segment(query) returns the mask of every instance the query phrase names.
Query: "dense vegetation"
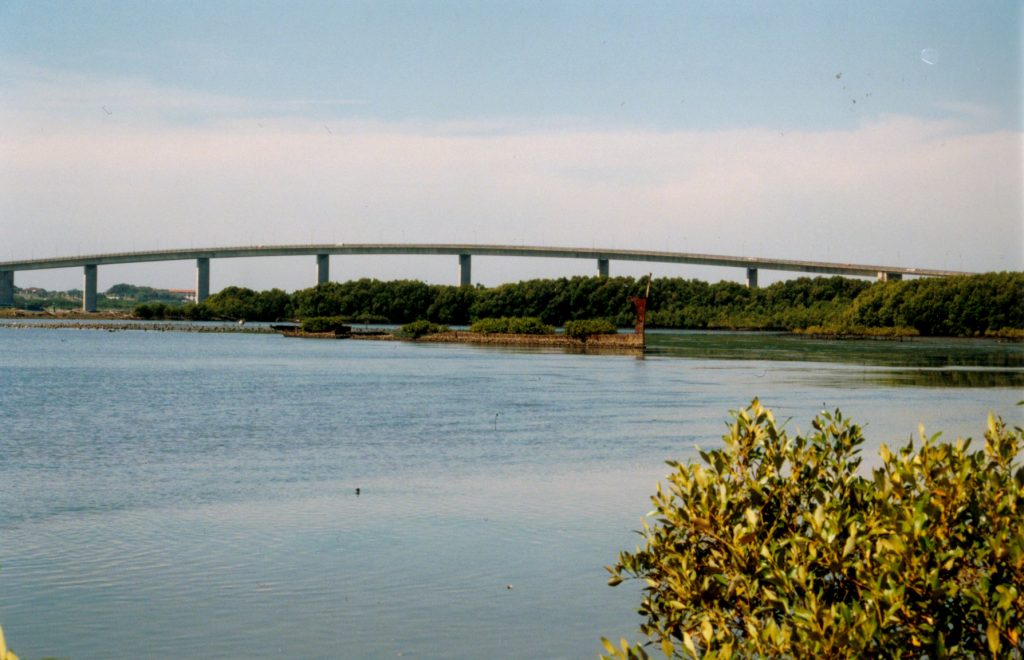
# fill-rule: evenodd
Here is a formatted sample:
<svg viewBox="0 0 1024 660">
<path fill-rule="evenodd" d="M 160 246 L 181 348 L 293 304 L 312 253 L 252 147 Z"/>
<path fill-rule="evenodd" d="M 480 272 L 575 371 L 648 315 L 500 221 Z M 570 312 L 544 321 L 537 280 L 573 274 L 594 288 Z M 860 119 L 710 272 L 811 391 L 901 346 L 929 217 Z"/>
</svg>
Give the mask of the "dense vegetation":
<svg viewBox="0 0 1024 660">
<path fill-rule="evenodd" d="M 1003 272 L 980 276 L 915 280 L 904 282 L 880 283 L 867 290 L 855 300 L 847 315 L 849 323 L 871 327 L 891 327 L 908 326 L 917 329 L 922 335 L 942 335 L 959 336 L 977 334 L 1005 328 L 1024 328 L 1024 274 Z"/>
<path fill-rule="evenodd" d="M 212 295 L 201 304 L 169 305 L 162 303 L 149 303 L 136 306 L 134 312 L 140 318 L 157 318 L 203 320 L 217 319 L 259 321 L 275 321 L 293 318 L 291 296 L 280 289 L 258 292 L 247 288 L 230 286 Z M 326 314 L 308 314 L 303 316 L 338 316 Z"/>
<path fill-rule="evenodd" d="M 663 278 L 653 280 L 646 318 L 650 327 L 788 330 L 811 328 L 824 332 L 863 332 L 867 329 L 889 328 L 900 334 L 974 336 L 1012 329 L 1024 329 L 1024 273 L 1015 272 L 876 283 L 839 277 L 800 278 L 753 289 L 731 282 L 709 283 L 693 279 Z M 350 322 L 388 322 L 401 324 L 422 320 L 451 325 L 466 325 L 484 318 L 532 317 L 547 325 L 560 325 L 572 320 L 604 318 L 623 328 L 633 325 L 634 312 L 628 296 L 640 293 L 645 283 L 632 278 L 576 277 L 522 281 L 490 288 L 434 285 L 408 280 L 386 282 L 370 279 L 324 284 L 290 294 L 277 290 L 258 292 L 238 287 L 228 287 L 200 304 L 179 307 L 152 305 L 137 307 L 140 316 L 204 319 L 218 318 L 268 321 L 315 316 L 342 316 Z"/>
<path fill-rule="evenodd" d="M 1024 431 L 989 417 L 984 450 L 968 452 L 970 440 L 943 444 L 921 432 L 919 450 L 911 442 L 894 452 L 881 446 L 882 466 L 866 477 L 859 474 L 861 430 L 840 415 L 823 413 L 812 422 L 814 435 L 790 437 L 756 399 L 748 409 L 738 412 L 721 449 L 701 453 L 703 464 L 670 463 L 675 470 L 653 497 L 655 523 L 642 529 L 644 547 L 623 554 L 610 570 L 612 587 L 628 578 L 644 582 L 641 631 L 668 656 L 685 657 L 1024 657 L 1024 469 L 1018 463 L 1024 444 Z M 643 646 L 613 645 L 604 639 L 605 649 L 615 657 L 647 657 Z"/>
</svg>

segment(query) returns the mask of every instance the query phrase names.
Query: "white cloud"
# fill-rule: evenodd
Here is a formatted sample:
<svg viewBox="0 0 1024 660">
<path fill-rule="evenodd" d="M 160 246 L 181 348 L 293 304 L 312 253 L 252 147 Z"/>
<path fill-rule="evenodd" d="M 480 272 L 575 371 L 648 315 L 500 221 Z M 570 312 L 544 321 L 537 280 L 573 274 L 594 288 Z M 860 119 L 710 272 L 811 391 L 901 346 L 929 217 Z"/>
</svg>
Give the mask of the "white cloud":
<svg viewBox="0 0 1024 660">
<path fill-rule="evenodd" d="M 627 247 L 975 270 L 1023 268 L 1020 133 L 974 132 L 960 123 L 893 116 L 849 130 L 782 133 L 765 129 L 686 132 L 561 127 L 538 130 L 517 123 L 433 124 L 309 118 L 298 115 L 249 115 L 254 106 L 245 100 L 184 94 L 136 81 L 114 81 L 107 90 L 80 79 L 43 79 L 20 89 L 39 102 L 7 104 L 0 141 L 0 215 L 4 237 L 0 260 L 88 252 L 224 244 L 326 242 L 467 242 Z M 253 263 L 229 266 L 258 286 L 305 287 L 309 274 L 270 273 L 260 282 Z M 431 272 L 412 273 L 379 259 L 372 274 L 454 280 L 454 268 L 448 262 Z M 551 271 L 534 263 L 499 266 L 486 279 L 512 279 Z M 202 119 L 188 123 L 167 120 L 165 114 L 201 109 Z M 147 109 L 138 120 L 119 120 L 124 106 Z M 113 114 L 92 112 L 108 98 Z"/>
</svg>

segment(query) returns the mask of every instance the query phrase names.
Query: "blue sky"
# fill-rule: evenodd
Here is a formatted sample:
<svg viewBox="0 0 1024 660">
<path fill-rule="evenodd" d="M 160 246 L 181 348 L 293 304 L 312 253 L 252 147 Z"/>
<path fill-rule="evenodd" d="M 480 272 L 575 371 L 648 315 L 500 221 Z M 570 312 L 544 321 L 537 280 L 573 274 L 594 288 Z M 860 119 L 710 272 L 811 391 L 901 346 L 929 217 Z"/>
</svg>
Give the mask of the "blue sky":
<svg viewBox="0 0 1024 660">
<path fill-rule="evenodd" d="M 0 260 L 124 250 L 217 245 L 325 242 L 472 242 L 656 249 L 973 270 L 1024 269 L 1021 188 L 1021 8 L 1018 2 L 713 3 L 479 2 L 0 2 Z M 212 288 L 234 284 L 292 289 L 310 285 L 314 266 L 303 259 L 215 261 Z M 455 283 L 458 265 L 448 258 L 334 258 L 333 277 L 411 277 Z M 475 279 L 488 284 L 531 277 L 593 272 L 592 263 L 483 259 L 474 264 Z M 100 287 L 123 281 L 171 287 L 190 286 L 194 268 L 184 263 L 100 269 Z M 18 286 L 79 287 L 80 273 L 18 273 Z M 665 266 L 659 274 L 738 279 L 742 272 Z M 636 274 L 648 267 L 612 263 L 612 273 Z"/>
</svg>

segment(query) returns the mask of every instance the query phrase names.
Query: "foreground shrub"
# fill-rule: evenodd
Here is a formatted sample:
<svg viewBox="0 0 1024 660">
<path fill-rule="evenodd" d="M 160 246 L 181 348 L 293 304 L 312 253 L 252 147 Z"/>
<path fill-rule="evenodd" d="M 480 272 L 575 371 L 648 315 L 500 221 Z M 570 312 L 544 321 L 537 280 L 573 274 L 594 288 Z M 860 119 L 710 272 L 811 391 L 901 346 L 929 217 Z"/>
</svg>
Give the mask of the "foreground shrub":
<svg viewBox="0 0 1024 660">
<path fill-rule="evenodd" d="M 424 320 L 419 320 L 401 326 L 395 334 L 401 338 L 412 339 L 417 339 L 426 335 L 451 331 L 448 326 L 441 325 Z"/>
<path fill-rule="evenodd" d="M 564 331 L 566 336 L 582 340 L 584 340 L 591 335 L 604 334 L 617 334 L 617 329 L 616 325 L 609 321 L 604 319 L 585 319 L 581 320 L 574 320 L 565 322 Z"/>
<path fill-rule="evenodd" d="M 470 331 L 485 334 L 554 334 L 554 327 L 546 324 L 536 317 L 505 317 L 495 318 L 491 317 L 478 320 L 471 325 Z"/>
<path fill-rule="evenodd" d="M 859 475 L 861 430 L 837 412 L 815 418 L 812 435 L 790 437 L 756 399 L 748 409 L 736 413 L 723 449 L 700 453 L 704 464 L 669 463 L 676 469 L 652 498 L 656 523 L 643 529 L 644 548 L 621 553 L 617 564 L 609 569 L 613 587 L 628 577 L 645 581 L 640 613 L 646 620 L 640 629 L 670 657 L 866 657 L 1024 656 L 1024 469 L 1015 464 L 1024 444 L 1024 430 L 1008 430 L 1000 419 L 989 418 L 984 451 L 968 452 L 970 439 L 943 444 L 921 432 L 920 450 L 911 442 L 894 452 L 881 446 L 882 466 L 866 478 Z M 603 639 L 607 652 L 618 657 L 647 657 L 643 646 L 617 648 Z"/>
</svg>

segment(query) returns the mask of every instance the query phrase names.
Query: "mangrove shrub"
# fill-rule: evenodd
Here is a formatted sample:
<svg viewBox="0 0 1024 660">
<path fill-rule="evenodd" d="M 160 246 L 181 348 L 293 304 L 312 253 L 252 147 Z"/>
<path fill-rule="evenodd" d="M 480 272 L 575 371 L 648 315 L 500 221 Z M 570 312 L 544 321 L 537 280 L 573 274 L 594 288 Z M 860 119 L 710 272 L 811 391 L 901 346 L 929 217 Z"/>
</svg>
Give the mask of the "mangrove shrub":
<svg viewBox="0 0 1024 660">
<path fill-rule="evenodd" d="M 554 334 L 554 327 L 545 323 L 537 317 L 502 317 L 498 318 L 485 318 L 474 322 L 470 327 L 470 331 L 485 334 L 505 333 L 514 334 L 530 334 L 535 335 Z"/>
<path fill-rule="evenodd" d="M 567 321 L 564 326 L 564 334 L 569 337 L 584 340 L 591 335 L 608 334 L 617 334 L 617 328 L 615 324 L 605 319 L 584 319 L 580 320 Z"/>
<path fill-rule="evenodd" d="M 395 332 L 396 336 L 407 339 L 417 339 L 426 335 L 442 333 L 451 330 L 448 326 L 438 324 L 425 320 L 418 320 L 402 326 Z"/>
<path fill-rule="evenodd" d="M 641 631 L 667 655 L 679 657 L 892 657 L 940 658 L 948 656 L 1023 657 L 1024 648 L 1024 470 L 1018 465 L 1024 434 L 989 416 L 984 449 L 970 452 L 970 439 L 947 443 L 921 433 L 919 449 L 912 441 L 895 451 L 880 447 L 881 467 L 864 476 L 859 472 L 862 432 L 839 412 L 821 414 L 812 422 L 813 434 L 790 436 L 756 399 L 748 409 L 736 412 L 722 449 L 701 452 L 702 463 L 669 463 L 675 470 L 653 497 L 655 523 L 642 528 L 643 548 L 621 553 L 617 564 L 609 568 L 613 586 L 628 578 L 643 580 Z M 617 657 L 647 657 L 643 646 L 615 646 L 603 639 L 607 651 Z"/>
</svg>

